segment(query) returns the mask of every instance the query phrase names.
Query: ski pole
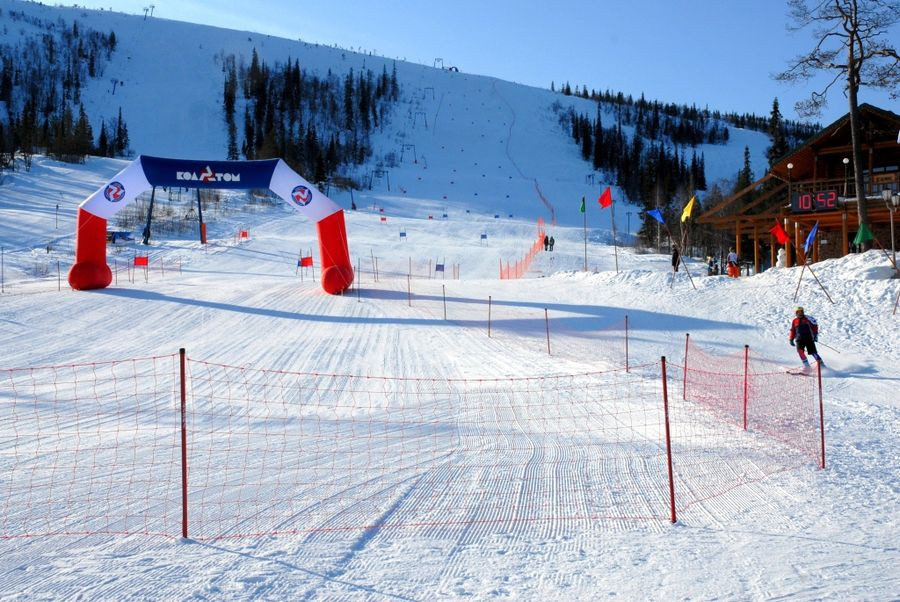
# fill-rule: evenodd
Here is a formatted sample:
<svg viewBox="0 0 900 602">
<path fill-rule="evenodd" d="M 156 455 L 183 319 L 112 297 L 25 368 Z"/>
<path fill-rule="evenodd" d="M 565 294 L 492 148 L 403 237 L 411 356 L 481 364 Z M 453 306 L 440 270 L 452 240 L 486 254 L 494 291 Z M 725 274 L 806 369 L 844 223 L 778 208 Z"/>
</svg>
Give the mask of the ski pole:
<svg viewBox="0 0 900 602">
<path fill-rule="evenodd" d="M 816 342 L 817 345 L 821 345 L 839 354 L 841 353 L 839 350 L 832 347 L 824 343 L 818 342 Z"/>
</svg>

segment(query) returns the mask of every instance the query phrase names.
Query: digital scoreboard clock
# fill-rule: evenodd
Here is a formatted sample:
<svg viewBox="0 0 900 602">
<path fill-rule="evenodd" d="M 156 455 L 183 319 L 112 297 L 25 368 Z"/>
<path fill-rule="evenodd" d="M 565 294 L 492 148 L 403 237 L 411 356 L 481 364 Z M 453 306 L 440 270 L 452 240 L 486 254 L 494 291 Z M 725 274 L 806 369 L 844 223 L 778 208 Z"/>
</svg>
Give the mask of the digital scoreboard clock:
<svg viewBox="0 0 900 602">
<path fill-rule="evenodd" d="M 834 210 L 839 208 L 837 191 L 833 190 L 825 190 L 827 191 L 798 192 L 793 194 L 791 200 L 791 211 L 794 213 L 801 213 L 821 211 Z"/>
</svg>

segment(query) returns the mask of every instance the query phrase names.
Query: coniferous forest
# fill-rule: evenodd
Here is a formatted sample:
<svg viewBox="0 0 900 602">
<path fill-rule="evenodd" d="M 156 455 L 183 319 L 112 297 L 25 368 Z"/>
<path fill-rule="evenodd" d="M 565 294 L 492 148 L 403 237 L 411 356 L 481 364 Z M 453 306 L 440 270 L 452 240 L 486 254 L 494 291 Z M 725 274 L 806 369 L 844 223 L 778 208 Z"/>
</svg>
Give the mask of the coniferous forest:
<svg viewBox="0 0 900 602">
<path fill-rule="evenodd" d="M 401 97 L 395 66 L 389 75 L 385 66 L 379 75 L 368 69 L 357 72 L 351 70 L 342 78 L 329 71 L 324 78 L 309 74 L 302 69 L 297 58 L 270 66 L 261 61 L 254 48 L 249 66 L 237 61 L 233 55 L 226 57 L 226 75 L 224 84 L 223 103 L 228 134 L 227 159 L 260 159 L 280 157 L 299 173 L 310 174 L 315 182 L 323 182 L 336 174 L 341 165 L 356 165 L 365 162 L 372 154 L 370 139 L 372 132 L 387 122 L 392 105 Z M 238 110 L 239 99 L 244 108 Z"/>
<path fill-rule="evenodd" d="M 726 144 L 729 140 L 729 123 L 734 127 L 766 132 L 773 141 L 766 154 L 770 165 L 797 145 L 820 129 L 820 125 L 786 121 L 781 118 L 777 98 L 768 119 L 748 114 L 726 114 L 696 107 L 648 101 L 642 96 L 638 101 L 621 93 L 572 90 L 568 83 L 559 91 L 564 95 L 572 95 L 598 102 L 598 110 L 594 118 L 557 105 L 561 125 L 568 129 L 584 160 L 590 161 L 595 170 L 605 173 L 632 200 L 641 200 L 645 209 L 658 208 L 669 222 L 678 223 L 681 209 L 697 191 L 707 191 L 704 155 L 695 151 L 699 144 Z M 751 184 L 755 180 L 750 168 L 749 149 L 745 149 L 743 165 L 737 168 L 732 191 L 724 191 L 717 185 L 705 195 L 709 205 Z M 639 236 L 649 244 L 658 237 L 657 222 L 644 212 Z M 612 109 L 613 123 L 606 127 L 603 122 L 604 107 Z M 697 239 L 712 235 L 711 229 L 700 227 L 696 233 Z M 623 125 L 634 129 L 630 138 L 623 130 Z"/>
<path fill-rule="evenodd" d="M 40 20 L 15 11 L 8 11 L 6 15 L 11 22 L 25 21 L 42 29 L 43 35 L 28 37 L 14 44 L 0 43 L 0 105 L 6 114 L 0 117 L 0 168 L 11 166 L 16 152 L 23 158 L 28 168 L 32 154 L 39 152 L 68 162 L 82 162 L 87 154 L 107 156 L 126 156 L 129 152 L 128 131 L 120 108 L 116 119 L 101 124 L 100 131 L 95 133 L 81 100 L 82 88 L 89 79 L 103 79 L 105 68 L 117 45 L 115 32 L 105 33 L 81 27 L 78 22 Z M 2 39 L 7 37 L 9 31 L 3 31 Z"/>
</svg>

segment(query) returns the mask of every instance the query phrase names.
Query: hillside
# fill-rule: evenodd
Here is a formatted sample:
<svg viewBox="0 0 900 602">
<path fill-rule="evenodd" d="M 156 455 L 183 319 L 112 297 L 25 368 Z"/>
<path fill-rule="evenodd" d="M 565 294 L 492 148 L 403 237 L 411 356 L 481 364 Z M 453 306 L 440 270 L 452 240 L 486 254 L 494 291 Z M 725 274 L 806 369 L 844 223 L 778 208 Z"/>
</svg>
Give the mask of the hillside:
<svg viewBox="0 0 900 602">
<path fill-rule="evenodd" d="M 115 32 L 117 46 L 97 78 L 84 81 L 81 97 L 96 135 L 102 122 L 115 121 L 121 108 L 133 154 L 209 159 L 225 158 L 227 138 L 222 101 L 225 57 L 234 56 L 236 61 L 248 66 L 253 52 L 270 65 L 296 59 L 304 70 L 322 77 L 370 69 L 376 73 L 396 67 L 403 97 L 382 129 L 373 134 L 373 156 L 362 166 L 342 170 L 342 174 L 379 192 L 389 192 L 433 206 L 452 206 L 463 200 L 487 198 L 487 210 L 550 221 L 549 203 L 561 223 L 580 223 L 577 207 L 582 196 L 595 197 L 609 184 L 584 161 L 559 116 L 571 107 L 579 114 L 597 115 L 596 102 L 497 80 L 294 41 L 155 18 L 2 0 L 0 22 L 7 32 L 6 44 L 26 36 L 42 35 L 39 24 L 52 22 L 104 32 Z M 734 176 L 742 165 L 745 145 L 751 149 L 751 164 L 756 173 L 763 173 L 768 139 L 764 134 L 733 128 L 727 145 L 701 145 L 689 150 L 705 157 L 707 183 Z M 613 107 L 606 107 L 602 115 L 605 124 L 616 123 Z M 349 208 L 349 194 L 329 191 L 336 200 Z M 620 232 L 627 227 L 624 210 L 617 217 Z M 246 100 L 239 94 L 236 113 L 242 115 Z M 11 19 L 10 10 L 28 17 Z M 633 136 L 633 127 L 624 126 L 625 135 Z"/>
</svg>

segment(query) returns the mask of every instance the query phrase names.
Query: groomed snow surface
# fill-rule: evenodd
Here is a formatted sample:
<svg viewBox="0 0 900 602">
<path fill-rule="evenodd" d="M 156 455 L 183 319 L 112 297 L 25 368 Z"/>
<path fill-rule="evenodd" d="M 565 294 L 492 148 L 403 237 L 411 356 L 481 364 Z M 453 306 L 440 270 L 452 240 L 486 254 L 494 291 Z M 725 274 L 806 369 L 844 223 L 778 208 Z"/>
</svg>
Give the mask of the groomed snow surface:
<svg viewBox="0 0 900 602">
<path fill-rule="evenodd" d="M 118 282 L 103 291 L 77 292 L 66 288 L 64 271 L 71 254 L 75 205 L 125 164 L 93 158 L 82 168 L 37 158 L 32 172 L 11 174 L 0 190 L 4 219 L 4 293 L 0 298 L 0 373 L 31 388 L 0 387 L 4 527 L 34 535 L 0 540 L 0 591 L 5 599 L 599 599 L 891 599 L 900 594 L 898 574 L 897 346 L 892 306 L 900 289 L 884 253 L 873 251 L 813 266 L 833 305 L 806 272 L 798 299 L 821 324 L 827 467 L 794 457 L 779 471 L 780 451 L 748 465 L 734 461 L 745 453 L 745 434 L 725 423 L 706 420 L 707 441 L 731 473 L 709 477 L 735 488 L 697 502 L 669 524 L 663 459 L 635 431 L 658 427 L 657 414 L 635 413 L 632 404 L 659 394 L 659 383 L 608 372 L 621 364 L 616 330 L 629 315 L 631 366 L 683 360 L 685 333 L 713 359 L 741 353 L 747 344 L 759 366 L 777 371 L 799 362 L 786 340 L 800 268 L 782 269 L 736 280 L 705 276 L 700 262 L 690 261 L 696 291 L 682 271 L 673 283 L 668 257 L 607 246 L 591 231 L 585 272 L 582 228 L 554 226 L 555 251 L 538 254 L 524 278 L 500 281 L 499 264 L 522 256 L 533 240 L 536 225 L 473 205 L 450 206 L 447 217 L 399 217 L 404 202 L 382 191 L 355 198 L 360 210 L 346 212 L 351 255 L 361 268 L 357 287 L 344 296 L 324 295 L 315 279 L 297 274 L 297 255 L 311 248 L 319 265 L 313 225 L 281 205 L 251 210 L 239 194 L 210 225 L 210 245 L 202 247 L 192 234 L 153 237 L 150 272 L 129 282 L 124 266 L 147 248 L 132 242 L 109 247 Z M 219 487 L 213 512 L 241 508 L 240 522 L 196 511 L 195 537 L 180 539 L 177 391 L 170 378 L 178 358 L 157 360 L 152 386 L 137 368 L 116 372 L 101 366 L 79 401 L 63 405 L 51 395 L 73 390 L 67 369 L 23 373 L 9 370 L 174 355 L 187 348 L 195 408 L 230 408 L 224 413 L 192 416 L 190 428 L 210 435 L 194 473 Z M 158 489 L 176 503 L 166 511 L 151 507 L 146 515 L 174 517 L 164 534 L 40 535 L 92 529 L 111 513 L 139 514 Z M 92 450 L 90 459 L 50 453 L 28 456 L 30 437 L 65 430 L 72 419 L 87 425 L 76 440 L 43 445 Z M 128 489 L 84 479 L 86 464 L 108 475 L 127 474 Z M 315 489 L 290 489 L 311 479 L 328 482 L 328 496 L 316 498 Z M 295 373 L 358 375 L 342 381 L 294 377 Z M 297 505 L 295 514 L 282 515 L 267 500 Z M 267 482 L 262 494 L 239 487 L 257 478 Z M 298 419 L 288 408 L 297 399 L 310 400 Z M 268 442 L 261 447 L 243 438 L 252 431 Z M 57 291 L 56 258 L 63 264 L 62 291 Z M 617 447 L 597 445 L 592 427 Z M 215 531 L 221 518 L 238 537 Z M 235 244 L 234 233 L 243 227 L 250 239 Z M 491 337 L 487 332 L 487 297 L 491 297 Z M 143 390 L 165 391 L 159 403 Z M 79 522 L 92 509 L 99 522 Z M 549 321 L 551 353 L 547 350 L 545 311 Z M 268 512 L 287 521 L 272 527 Z M 135 405 L 161 413 L 138 415 Z M 57 228 L 55 203 L 64 201 Z M 678 375 L 669 384 L 680 394 Z"/>
</svg>

